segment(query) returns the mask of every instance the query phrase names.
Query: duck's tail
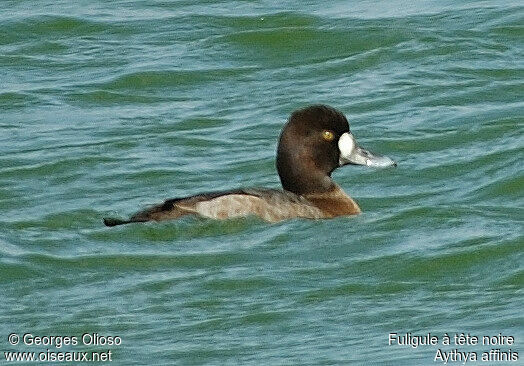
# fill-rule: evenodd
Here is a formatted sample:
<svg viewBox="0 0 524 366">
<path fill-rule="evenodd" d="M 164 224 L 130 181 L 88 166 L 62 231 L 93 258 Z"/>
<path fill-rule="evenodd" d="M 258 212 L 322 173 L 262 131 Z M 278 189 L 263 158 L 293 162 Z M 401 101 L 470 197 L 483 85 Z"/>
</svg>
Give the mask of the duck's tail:
<svg viewBox="0 0 524 366">
<path fill-rule="evenodd" d="M 121 220 L 123 219 L 109 217 L 103 218 L 103 221 L 106 226 L 111 227 L 119 225 L 127 224 L 132 223 L 138 223 L 145 222 L 153 220 L 157 220 L 157 218 L 153 215 L 151 215 L 151 211 L 147 210 L 138 213 L 130 217 L 130 219 L 126 220 Z"/>
<path fill-rule="evenodd" d="M 105 217 L 107 218 L 103 218 L 103 221 L 106 226 L 111 227 L 119 225 L 126 224 L 133 222 L 134 221 L 128 220 L 122 220 L 117 218 Z"/>
<path fill-rule="evenodd" d="M 192 211 L 176 205 L 181 199 L 170 199 L 172 200 L 167 200 L 163 203 L 139 212 L 135 214 L 128 219 L 124 220 L 117 218 L 107 217 L 103 219 L 104 224 L 109 227 L 132 223 L 137 223 L 151 221 L 160 221 L 170 219 L 174 219 L 192 213 Z"/>
</svg>

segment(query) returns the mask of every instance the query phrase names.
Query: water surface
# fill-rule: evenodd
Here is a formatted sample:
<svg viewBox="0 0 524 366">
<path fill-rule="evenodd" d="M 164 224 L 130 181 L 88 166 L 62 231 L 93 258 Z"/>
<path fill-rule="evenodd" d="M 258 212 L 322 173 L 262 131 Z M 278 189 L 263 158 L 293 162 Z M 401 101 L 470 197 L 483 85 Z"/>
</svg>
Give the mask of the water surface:
<svg viewBox="0 0 524 366">
<path fill-rule="evenodd" d="M 192 1 L 2 1 L 0 16 L 0 267 L 0 351 L 45 351 L 46 347 L 12 346 L 6 341 L 8 333 L 73 336 L 89 332 L 122 337 L 122 345 L 112 348 L 114 365 L 166 364 L 278 364 L 433 365 L 436 348 L 388 346 L 388 333 L 510 335 L 518 340 L 511 348 L 524 356 L 523 291 L 523 65 L 524 7 L 517 1 L 436 1 L 375 3 L 370 1 L 305 4 L 301 2 Z M 361 145 L 394 158 L 400 166 L 382 171 L 350 166 L 336 171 L 332 177 L 362 206 L 362 216 L 318 221 L 296 220 L 270 225 L 253 218 L 221 222 L 192 218 L 108 229 L 101 224 L 102 216 L 126 215 L 163 199 L 206 191 L 253 186 L 280 187 L 273 159 L 280 129 L 293 110 L 314 103 L 327 103 L 345 112 Z M 52 351 L 104 350 L 103 346 L 52 348 Z M 468 346 L 461 351 L 487 351 L 492 347 Z"/>
</svg>

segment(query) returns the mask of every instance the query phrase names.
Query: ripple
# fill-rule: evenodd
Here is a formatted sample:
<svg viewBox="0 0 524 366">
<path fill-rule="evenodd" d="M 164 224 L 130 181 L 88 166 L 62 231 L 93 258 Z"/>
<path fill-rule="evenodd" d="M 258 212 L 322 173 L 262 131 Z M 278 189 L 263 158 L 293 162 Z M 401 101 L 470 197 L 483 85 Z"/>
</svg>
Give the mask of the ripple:
<svg viewBox="0 0 524 366">
<path fill-rule="evenodd" d="M 33 265 L 66 270 L 73 269 L 107 269 L 125 271 L 143 270 L 165 268 L 208 268 L 242 262 L 244 255 L 238 253 L 224 252 L 222 253 L 218 252 L 212 253 L 206 253 L 173 255 L 141 254 L 133 254 L 95 255 L 69 257 L 40 254 L 27 254 L 23 257 Z"/>
<path fill-rule="evenodd" d="M 239 74 L 251 72 L 252 68 L 237 68 L 227 69 L 222 68 L 218 69 L 196 70 L 150 71 L 134 72 L 120 76 L 112 81 L 101 86 L 109 90 L 130 89 L 137 90 L 151 88 L 156 88 L 195 85 L 207 82 L 221 80 L 238 77 Z"/>
<path fill-rule="evenodd" d="M 236 292 L 240 291 L 242 292 L 257 291 L 262 290 L 276 285 L 275 281 L 265 277 L 248 277 L 250 278 L 238 279 L 217 279 L 211 280 L 205 283 L 204 287 L 211 291 L 226 292 Z"/>
<path fill-rule="evenodd" d="M 117 26 L 102 22 L 94 21 L 90 21 L 83 18 L 66 16 L 42 15 L 33 17 L 21 18 L 12 18 L 3 24 L 9 28 L 9 32 L 5 33 L 0 39 L 0 44 L 7 44 L 17 42 L 22 37 L 29 39 L 52 37 L 62 37 L 65 33 L 69 37 L 98 34 L 106 32 L 123 32 L 122 26 Z"/>
<path fill-rule="evenodd" d="M 473 267 L 480 268 L 485 268 L 486 265 L 491 265 L 494 263 L 503 263 L 511 259 L 521 246 L 520 239 L 516 239 L 493 243 L 493 242 L 482 245 L 468 245 L 459 249 L 450 251 L 449 253 L 443 253 L 437 256 L 413 258 L 407 263 L 404 264 L 398 274 L 398 278 L 407 278 L 427 280 L 434 278 L 434 280 L 447 273 L 458 276 Z"/>
<path fill-rule="evenodd" d="M 391 29 L 385 34 L 383 28 L 374 27 L 363 29 L 356 27 L 347 30 L 327 29 L 320 27 L 303 27 L 293 28 L 283 28 L 242 31 L 223 37 L 223 41 L 234 44 L 260 59 L 269 61 L 273 59 L 284 58 L 287 66 L 316 62 L 322 62 L 382 48 L 388 48 L 407 40 L 407 35 L 400 29 Z M 331 51 L 325 53 L 326 49 Z"/>
<path fill-rule="evenodd" d="M 17 92 L 5 92 L 0 94 L 0 108 L 5 109 L 16 109 L 23 108 L 30 105 L 38 102 L 39 98 L 27 93 Z"/>
<path fill-rule="evenodd" d="M 69 101 L 79 103 L 82 105 L 89 104 L 98 106 L 103 105 L 135 104 L 151 104 L 167 102 L 169 99 L 156 96 L 141 95 L 125 93 L 121 93 L 103 90 L 96 90 L 96 91 L 80 93 L 70 93 L 68 96 Z"/>
</svg>

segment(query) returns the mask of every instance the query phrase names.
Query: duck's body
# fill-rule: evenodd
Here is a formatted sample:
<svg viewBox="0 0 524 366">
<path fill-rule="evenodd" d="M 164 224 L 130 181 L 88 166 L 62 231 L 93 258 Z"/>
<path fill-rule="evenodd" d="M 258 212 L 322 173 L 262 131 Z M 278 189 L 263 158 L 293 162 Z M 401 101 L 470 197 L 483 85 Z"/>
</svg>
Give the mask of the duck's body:
<svg viewBox="0 0 524 366">
<path fill-rule="evenodd" d="M 137 213 L 128 220 L 105 218 L 104 223 L 108 226 L 112 226 L 135 222 L 157 221 L 174 219 L 187 215 L 197 215 L 213 219 L 227 219 L 255 215 L 268 222 L 276 222 L 293 218 L 321 219 L 358 214 L 361 210 L 355 201 L 344 192 L 330 177 L 332 171 L 339 166 L 350 164 L 377 166 L 390 166 L 395 164 L 391 159 L 377 156 L 357 146 L 353 137 L 350 133 L 347 120 L 341 113 L 327 106 L 313 106 L 294 112 L 282 132 L 277 153 L 277 168 L 284 190 L 264 189 L 257 188 L 205 193 L 183 198 L 175 198 Z"/>
<path fill-rule="evenodd" d="M 276 222 L 293 218 L 323 219 L 344 215 L 351 215 L 360 213 L 360 209 L 356 202 L 344 193 L 340 187 L 336 186 L 335 190 L 323 194 L 302 196 L 283 190 L 255 188 L 199 194 L 190 197 L 170 199 L 160 204 L 134 214 L 129 220 L 123 220 L 108 218 L 104 219 L 104 223 L 109 226 L 135 222 L 157 221 L 175 219 L 187 215 L 197 215 L 208 218 L 220 220 L 255 215 L 268 222 Z"/>
</svg>

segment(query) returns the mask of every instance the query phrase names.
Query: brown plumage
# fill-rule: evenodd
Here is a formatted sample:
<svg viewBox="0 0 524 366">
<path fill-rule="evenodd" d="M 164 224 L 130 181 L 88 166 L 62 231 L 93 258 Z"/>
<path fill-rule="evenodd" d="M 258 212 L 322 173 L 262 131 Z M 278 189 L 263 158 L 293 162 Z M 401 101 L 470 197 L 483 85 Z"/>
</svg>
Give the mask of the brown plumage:
<svg viewBox="0 0 524 366">
<path fill-rule="evenodd" d="M 214 219 L 225 219 L 255 215 L 268 222 L 276 222 L 297 217 L 302 218 L 319 219 L 358 214 L 361 210 L 355 201 L 346 194 L 330 177 L 333 170 L 342 165 L 351 164 L 385 166 L 396 165 L 388 158 L 377 156 L 357 146 L 349 130 L 349 125 L 343 114 L 328 106 L 319 105 L 305 108 L 294 112 L 284 127 L 279 140 L 276 165 L 284 190 L 264 189 L 256 188 L 207 193 L 181 198 L 170 199 L 160 204 L 134 214 L 129 220 L 110 218 L 104 218 L 105 225 L 112 226 L 134 222 L 157 221 L 174 219 L 187 215 L 197 215 Z"/>
</svg>

